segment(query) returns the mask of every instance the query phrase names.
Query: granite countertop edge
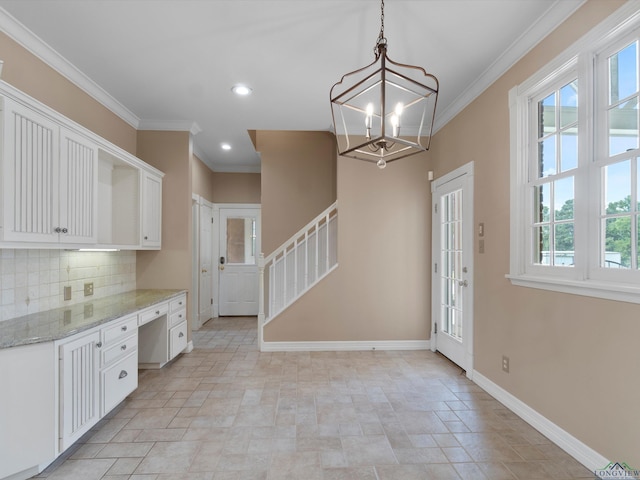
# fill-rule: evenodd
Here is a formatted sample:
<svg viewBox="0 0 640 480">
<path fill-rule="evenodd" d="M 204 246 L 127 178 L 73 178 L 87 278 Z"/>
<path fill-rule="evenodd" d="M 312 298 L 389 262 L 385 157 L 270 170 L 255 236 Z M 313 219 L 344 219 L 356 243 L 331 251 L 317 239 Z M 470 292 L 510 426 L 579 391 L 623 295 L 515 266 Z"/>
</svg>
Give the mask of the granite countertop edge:
<svg viewBox="0 0 640 480">
<path fill-rule="evenodd" d="M 140 289 L 109 296 L 68 306 L 31 314 L 0 322 L 0 349 L 50 342 L 62 339 L 121 318 L 130 314 L 141 311 L 156 304 L 167 301 L 186 292 L 186 290 L 175 289 Z M 87 309 L 91 309 L 91 314 L 87 316 Z"/>
</svg>

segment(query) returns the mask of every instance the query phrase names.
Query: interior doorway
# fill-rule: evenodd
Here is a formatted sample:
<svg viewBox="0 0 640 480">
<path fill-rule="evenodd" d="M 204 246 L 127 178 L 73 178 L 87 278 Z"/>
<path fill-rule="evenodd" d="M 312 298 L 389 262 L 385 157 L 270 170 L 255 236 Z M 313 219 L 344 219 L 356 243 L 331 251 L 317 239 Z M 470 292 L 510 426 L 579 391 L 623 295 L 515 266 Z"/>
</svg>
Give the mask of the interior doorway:
<svg viewBox="0 0 640 480">
<path fill-rule="evenodd" d="M 433 206 L 432 229 L 432 350 L 440 352 L 462 368 L 470 376 L 473 368 L 473 186 L 474 170 L 472 162 L 432 182 L 432 202 Z"/>
</svg>

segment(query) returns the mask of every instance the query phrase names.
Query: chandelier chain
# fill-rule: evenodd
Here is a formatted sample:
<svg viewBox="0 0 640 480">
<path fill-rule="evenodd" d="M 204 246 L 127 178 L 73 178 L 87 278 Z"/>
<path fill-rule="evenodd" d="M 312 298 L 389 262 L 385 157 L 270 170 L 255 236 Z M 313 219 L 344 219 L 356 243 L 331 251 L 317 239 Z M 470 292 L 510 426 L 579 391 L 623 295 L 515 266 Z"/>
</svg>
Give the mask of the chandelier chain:
<svg viewBox="0 0 640 480">
<path fill-rule="evenodd" d="M 386 39 L 384 35 L 384 0 L 381 0 L 381 12 L 380 17 L 381 25 L 379 34 L 374 51 L 377 57 L 379 53 L 379 46 L 383 44 L 386 44 Z"/>
</svg>

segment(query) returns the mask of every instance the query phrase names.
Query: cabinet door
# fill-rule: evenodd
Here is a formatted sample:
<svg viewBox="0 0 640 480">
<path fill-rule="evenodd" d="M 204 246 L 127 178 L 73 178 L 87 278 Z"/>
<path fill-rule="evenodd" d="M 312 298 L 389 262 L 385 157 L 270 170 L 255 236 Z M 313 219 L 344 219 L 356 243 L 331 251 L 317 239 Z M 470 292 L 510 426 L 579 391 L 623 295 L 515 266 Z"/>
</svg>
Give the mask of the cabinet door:
<svg viewBox="0 0 640 480">
<path fill-rule="evenodd" d="M 63 243 L 97 243 L 97 211 L 98 151 L 97 146 L 84 137 L 62 127 L 61 132 L 60 183 L 59 212 L 60 216 L 59 226 L 61 231 L 59 241 Z"/>
<path fill-rule="evenodd" d="M 142 233 L 141 246 L 149 248 L 161 248 L 161 242 L 162 199 L 162 178 L 146 172 L 143 174 L 142 203 L 141 207 L 142 221 Z"/>
<path fill-rule="evenodd" d="M 76 441 L 94 425 L 99 421 L 99 364 L 100 332 L 94 332 L 60 345 L 60 451 L 64 450 Z"/>
<path fill-rule="evenodd" d="M 5 97 L 4 101 L 3 144 L 3 157 L 2 161 L 3 175 L 3 240 L 11 241 L 57 242 L 59 183 L 58 179 L 59 141 L 59 125 L 49 118 L 23 105 Z"/>
</svg>

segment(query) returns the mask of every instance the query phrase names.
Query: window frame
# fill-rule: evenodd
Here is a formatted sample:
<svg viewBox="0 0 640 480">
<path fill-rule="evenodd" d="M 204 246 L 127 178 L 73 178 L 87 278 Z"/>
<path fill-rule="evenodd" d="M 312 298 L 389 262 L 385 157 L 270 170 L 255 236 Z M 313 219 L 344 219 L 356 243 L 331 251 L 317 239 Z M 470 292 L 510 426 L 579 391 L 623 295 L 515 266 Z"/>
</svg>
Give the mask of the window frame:
<svg viewBox="0 0 640 480">
<path fill-rule="evenodd" d="M 628 270 L 605 268 L 600 265 L 600 232 L 599 223 L 603 190 L 601 173 L 603 164 L 612 164 L 608 154 L 608 142 L 598 142 L 593 132 L 606 131 L 607 119 L 595 113 L 604 111 L 601 104 L 595 105 L 595 88 L 605 104 L 608 94 L 608 79 L 605 67 L 601 67 L 611 54 L 640 37 L 640 11 L 636 2 L 628 2 L 557 57 L 524 82 L 509 90 L 511 175 L 510 244 L 510 272 L 506 276 L 513 285 L 636 303 L 640 303 L 640 269 Z M 578 166 L 574 170 L 574 267 L 543 265 L 533 263 L 533 223 L 534 211 L 531 173 L 537 158 L 537 102 L 572 80 L 578 79 Z M 633 154 L 628 154 L 627 158 L 640 158 L 640 149 Z"/>
</svg>

